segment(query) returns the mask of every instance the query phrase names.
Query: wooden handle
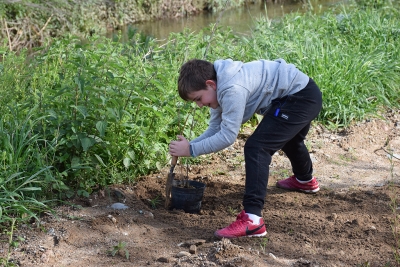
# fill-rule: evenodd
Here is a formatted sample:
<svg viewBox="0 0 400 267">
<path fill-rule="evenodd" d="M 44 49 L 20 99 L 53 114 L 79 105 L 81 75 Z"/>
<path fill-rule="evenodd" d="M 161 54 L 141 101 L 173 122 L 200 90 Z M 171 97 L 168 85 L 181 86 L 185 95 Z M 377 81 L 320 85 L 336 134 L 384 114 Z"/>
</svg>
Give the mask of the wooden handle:
<svg viewBox="0 0 400 267">
<path fill-rule="evenodd" d="M 172 156 L 171 165 L 175 166 L 177 163 L 178 157 L 176 156 Z"/>
</svg>

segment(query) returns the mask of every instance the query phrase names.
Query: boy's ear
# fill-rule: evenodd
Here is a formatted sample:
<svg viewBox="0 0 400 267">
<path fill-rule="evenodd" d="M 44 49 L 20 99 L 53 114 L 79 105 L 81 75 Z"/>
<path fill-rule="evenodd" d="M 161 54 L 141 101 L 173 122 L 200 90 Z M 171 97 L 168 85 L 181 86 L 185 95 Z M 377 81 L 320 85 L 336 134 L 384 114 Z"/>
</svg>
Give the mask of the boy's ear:
<svg viewBox="0 0 400 267">
<path fill-rule="evenodd" d="M 215 81 L 211 80 L 206 80 L 206 86 L 210 86 L 214 89 L 212 90 L 216 90 L 217 89 L 217 85 Z"/>
</svg>

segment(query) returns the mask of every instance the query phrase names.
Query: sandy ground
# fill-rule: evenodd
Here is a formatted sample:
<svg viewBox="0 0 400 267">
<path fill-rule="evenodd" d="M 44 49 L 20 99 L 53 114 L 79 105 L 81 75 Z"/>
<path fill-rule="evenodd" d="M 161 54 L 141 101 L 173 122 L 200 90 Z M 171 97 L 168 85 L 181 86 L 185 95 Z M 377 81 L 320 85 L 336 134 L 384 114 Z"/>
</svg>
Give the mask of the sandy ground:
<svg viewBox="0 0 400 267">
<path fill-rule="evenodd" d="M 142 177 L 137 183 L 130 185 L 116 185 L 106 190 L 97 192 L 88 199 L 74 199 L 75 206 L 61 206 L 57 208 L 57 215 L 43 214 L 41 221 L 21 226 L 14 234 L 14 239 L 23 238 L 18 247 L 11 250 L 10 260 L 18 266 L 218 266 L 397 266 L 394 255 L 396 244 L 394 230 L 400 236 L 400 159 L 400 114 L 391 112 L 384 119 L 370 120 L 354 125 L 344 132 L 332 133 L 317 124 L 313 126 L 306 142 L 314 162 L 314 168 L 322 189 L 314 195 L 286 191 L 275 187 L 276 181 L 291 175 L 290 163 L 283 154 L 277 153 L 273 158 L 267 196 L 263 216 L 267 225 L 268 234 L 262 238 L 217 239 L 212 235 L 215 230 L 226 226 L 233 221 L 242 208 L 241 203 L 244 186 L 244 164 L 242 151 L 244 142 L 251 132 L 245 131 L 233 146 L 216 154 L 204 156 L 202 164 L 190 167 L 177 165 L 177 176 L 189 170 L 189 178 L 206 184 L 200 214 L 191 214 L 176 210 L 168 210 L 164 208 L 167 167 L 160 173 Z M 2 235 L 0 251 L 3 258 L 7 257 L 8 245 L 6 236 Z M 111 205 L 118 202 L 130 207 L 123 210 L 112 209 Z"/>
</svg>

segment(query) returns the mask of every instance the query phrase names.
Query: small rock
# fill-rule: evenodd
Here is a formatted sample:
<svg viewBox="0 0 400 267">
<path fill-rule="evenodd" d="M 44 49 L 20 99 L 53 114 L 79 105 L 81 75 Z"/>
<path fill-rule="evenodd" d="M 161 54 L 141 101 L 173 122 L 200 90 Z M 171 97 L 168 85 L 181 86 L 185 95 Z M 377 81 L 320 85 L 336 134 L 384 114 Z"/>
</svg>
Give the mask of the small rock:
<svg viewBox="0 0 400 267">
<path fill-rule="evenodd" d="M 189 252 L 192 254 L 196 254 L 197 249 L 196 245 L 191 245 L 189 249 Z"/>
<path fill-rule="evenodd" d="M 47 233 L 50 235 L 55 235 L 55 231 L 54 228 L 50 228 Z"/>
<path fill-rule="evenodd" d="M 191 256 L 191 254 L 190 253 L 185 251 L 180 251 L 182 252 L 179 252 L 176 256 L 179 258 L 187 256 Z"/>
<path fill-rule="evenodd" d="M 115 203 L 111 205 L 111 208 L 118 210 L 123 210 L 129 208 L 128 206 L 122 203 Z"/>
<path fill-rule="evenodd" d="M 144 217 L 153 219 L 154 217 L 153 213 L 152 213 L 148 211 L 144 211 L 143 214 Z"/>
<path fill-rule="evenodd" d="M 158 262 L 169 263 L 170 261 L 170 259 L 166 257 L 161 257 L 157 259 Z"/>
<path fill-rule="evenodd" d="M 277 258 L 274 254 L 270 253 L 269 252 L 269 256 L 274 259 L 276 260 Z"/>
</svg>

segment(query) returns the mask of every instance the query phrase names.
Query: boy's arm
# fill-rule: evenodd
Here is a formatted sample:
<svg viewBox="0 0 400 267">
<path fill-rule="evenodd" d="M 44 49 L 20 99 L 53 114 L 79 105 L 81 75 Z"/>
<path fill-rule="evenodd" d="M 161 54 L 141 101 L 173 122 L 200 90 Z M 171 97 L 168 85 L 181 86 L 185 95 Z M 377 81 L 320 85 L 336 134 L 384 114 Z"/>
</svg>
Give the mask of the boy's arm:
<svg viewBox="0 0 400 267">
<path fill-rule="evenodd" d="M 222 119 L 222 111 L 221 107 L 216 108 L 218 109 L 211 109 L 210 107 L 210 115 L 209 124 L 207 130 L 204 132 L 199 136 L 191 141 L 190 143 L 196 143 L 211 136 L 215 134 L 220 130 L 220 126 Z"/>
<path fill-rule="evenodd" d="M 241 126 L 248 96 L 248 91 L 243 88 L 236 89 L 233 87 L 228 90 L 225 90 L 225 94 L 221 98 L 219 110 L 220 110 L 217 114 L 213 114 L 216 110 L 212 110 L 212 117 L 210 119 L 210 126 L 204 134 L 190 142 L 192 151 L 192 157 L 219 151 L 231 145 L 235 142 Z M 201 136 L 202 140 L 198 140 Z"/>
</svg>

